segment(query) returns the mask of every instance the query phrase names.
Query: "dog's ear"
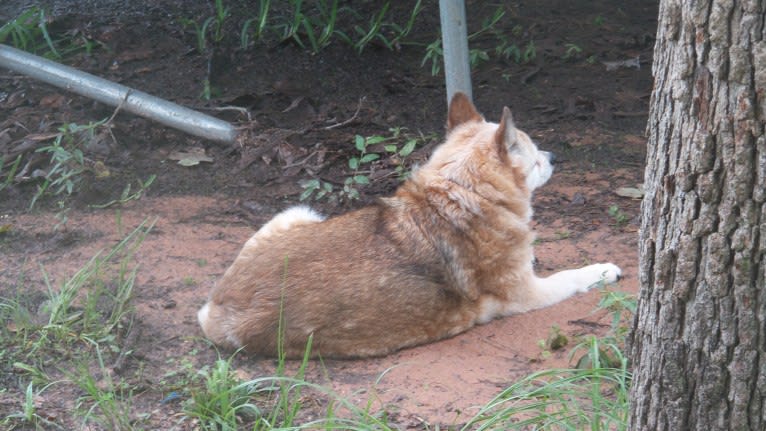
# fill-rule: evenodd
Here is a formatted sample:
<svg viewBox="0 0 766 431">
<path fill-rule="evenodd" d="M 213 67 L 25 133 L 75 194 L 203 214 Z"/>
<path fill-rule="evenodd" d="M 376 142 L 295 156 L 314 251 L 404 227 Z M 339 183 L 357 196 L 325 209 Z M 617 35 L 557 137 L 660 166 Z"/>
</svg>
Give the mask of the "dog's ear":
<svg viewBox="0 0 766 431">
<path fill-rule="evenodd" d="M 464 123 L 471 121 L 482 121 L 483 117 L 479 113 L 466 94 L 457 91 L 452 98 L 449 105 L 447 127 L 448 131 Z"/>
<path fill-rule="evenodd" d="M 495 134 L 495 141 L 496 147 L 501 158 L 507 158 L 510 151 L 512 153 L 518 151 L 518 143 L 517 130 L 513 121 L 511 112 L 508 107 L 504 107 L 502 117 L 500 121 L 499 126 Z"/>
</svg>

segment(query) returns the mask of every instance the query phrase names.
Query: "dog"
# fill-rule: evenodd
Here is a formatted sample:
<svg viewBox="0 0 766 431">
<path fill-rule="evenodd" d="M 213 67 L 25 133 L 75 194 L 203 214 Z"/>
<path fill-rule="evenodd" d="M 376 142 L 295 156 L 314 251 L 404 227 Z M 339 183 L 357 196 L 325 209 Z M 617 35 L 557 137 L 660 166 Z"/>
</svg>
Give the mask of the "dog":
<svg viewBox="0 0 766 431">
<path fill-rule="evenodd" d="M 526 133 L 515 128 L 510 109 L 504 108 L 499 124 L 486 121 L 465 94 L 457 93 L 449 103 L 446 140 L 436 148 L 428 161 L 411 175 L 391 197 L 379 199 L 375 204 L 328 220 L 306 207 L 295 207 L 278 214 L 251 237 L 210 294 L 197 316 L 205 335 L 216 344 L 231 349 L 243 348 L 252 355 L 302 357 L 311 338 L 311 356 L 346 358 L 382 356 L 404 348 L 448 338 L 492 319 L 548 306 L 599 284 L 617 282 L 622 270 L 612 263 L 588 265 L 582 268 L 562 271 L 541 279 L 533 271 L 532 191 L 546 183 L 552 174 L 551 153 L 540 151 Z"/>
</svg>

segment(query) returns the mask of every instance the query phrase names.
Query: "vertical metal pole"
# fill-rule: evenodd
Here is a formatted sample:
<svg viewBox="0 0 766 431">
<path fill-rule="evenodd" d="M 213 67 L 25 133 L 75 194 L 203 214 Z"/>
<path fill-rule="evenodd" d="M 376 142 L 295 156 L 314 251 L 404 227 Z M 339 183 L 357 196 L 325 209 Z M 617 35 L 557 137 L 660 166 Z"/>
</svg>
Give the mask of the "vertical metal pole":
<svg viewBox="0 0 766 431">
<path fill-rule="evenodd" d="M 455 92 L 463 92 L 472 100 L 472 91 L 470 71 L 465 4 L 464 0 L 439 0 L 440 16 L 443 50 L 447 96 L 448 105 Z"/>
</svg>

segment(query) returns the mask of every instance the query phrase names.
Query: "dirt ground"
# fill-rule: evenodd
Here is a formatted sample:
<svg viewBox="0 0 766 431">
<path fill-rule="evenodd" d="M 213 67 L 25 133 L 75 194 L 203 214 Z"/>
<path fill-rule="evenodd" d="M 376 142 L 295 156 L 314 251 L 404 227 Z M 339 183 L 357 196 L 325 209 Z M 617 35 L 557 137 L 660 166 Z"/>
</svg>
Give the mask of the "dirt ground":
<svg viewBox="0 0 766 431">
<path fill-rule="evenodd" d="M 18 296 L 19 280 L 30 297 L 45 290 L 41 266 L 55 284 L 69 277 L 99 250 L 110 247 L 147 217 L 157 221 L 135 257 L 140 266 L 134 291 L 139 335 L 126 366 L 143 369 L 144 389 L 135 394 L 135 408 L 150 413 L 150 428 L 163 429 L 177 424 L 180 403 L 160 404 L 166 394 L 151 385 L 182 357 L 199 367 L 213 362 L 217 353 L 202 340 L 195 313 L 250 234 L 276 212 L 298 202 L 303 181 L 314 178 L 339 186 L 349 174 L 347 160 L 353 152 L 354 136 L 388 135 L 390 128 L 401 127 L 410 136 L 426 136 L 407 163 L 424 160 L 443 136 L 447 102 L 441 73 L 432 77 L 429 65 L 421 66 L 426 46 L 438 37 L 438 6 L 427 0 L 407 43 L 395 50 L 372 44 L 360 54 L 338 41 L 315 54 L 292 43 L 266 43 L 244 50 L 238 47 L 238 26 L 248 14 L 247 2 L 231 2 L 231 31 L 209 56 L 196 51 L 193 31 L 182 24 L 182 18 L 201 20 L 213 12 L 205 2 L 95 0 L 77 3 L 61 0 L 48 2 L 51 31 L 97 42 L 92 53 L 78 51 L 62 60 L 69 65 L 232 122 L 249 130 L 249 138 L 240 144 L 223 144 L 199 139 L 122 112 L 111 121 L 111 132 L 93 138 L 83 148 L 90 167 L 74 194 L 47 197 L 28 209 L 40 179 L 31 178 L 35 169 L 47 170 L 47 158 L 33 150 L 50 143 L 49 135 L 65 122 L 83 124 L 112 116 L 112 108 L 0 68 L 0 155 L 22 155 L 27 175 L 0 191 L 0 297 Z M 506 2 L 498 28 L 522 45 L 534 42 L 536 56 L 522 64 L 493 55 L 497 40 L 485 34 L 470 42 L 491 55 L 473 70 L 474 101 L 487 118 L 497 122 L 503 106 L 511 107 L 517 125 L 559 158 L 554 177 L 535 196 L 536 257 L 541 274 L 608 260 L 624 269 L 619 289 L 631 292 L 637 289 L 636 233 L 639 201 L 615 195 L 618 187 L 636 187 L 642 180 L 646 140 L 643 136 L 651 87 L 651 60 L 657 13 L 655 2 L 545 0 L 540 2 Z M 569 353 L 574 342 L 548 356 L 539 345 L 555 325 L 573 341 L 586 334 L 604 334 L 610 319 L 605 311 L 594 311 L 601 294 L 594 290 L 549 308 L 494 321 L 453 338 L 373 360 L 311 362 L 307 379 L 328 386 L 352 401 L 386 409 L 393 423 L 420 429 L 427 424 L 455 425 L 463 422 L 500 390 L 531 371 L 570 365 Z M 360 188 L 361 200 L 321 199 L 310 203 L 326 214 L 340 214 L 396 189 L 395 160 L 386 156 L 372 166 L 372 184 Z M 3 365 L 1 412 L 14 410 L 23 397 L 22 379 Z M 275 372 L 274 360 L 238 357 L 234 362 L 241 378 L 253 378 Z M 91 207 L 120 197 L 125 186 L 151 177 L 157 177 L 141 198 L 104 209 Z M 490 2 L 468 1 L 469 29 L 477 28 L 498 7 Z M 173 160 L 173 152 L 201 148 L 212 161 L 184 167 Z M 71 407 L 72 399 L 51 389 L 46 409 L 54 418 Z M 10 0 L 0 5 L 0 23 L 18 15 L 30 1 Z M 199 98 L 208 71 L 213 92 L 210 101 Z M 396 2 L 391 17 L 406 17 L 408 2 Z M 380 2 L 354 2 L 359 13 L 375 10 Z M 612 67 L 610 62 L 637 59 L 639 67 Z"/>
</svg>

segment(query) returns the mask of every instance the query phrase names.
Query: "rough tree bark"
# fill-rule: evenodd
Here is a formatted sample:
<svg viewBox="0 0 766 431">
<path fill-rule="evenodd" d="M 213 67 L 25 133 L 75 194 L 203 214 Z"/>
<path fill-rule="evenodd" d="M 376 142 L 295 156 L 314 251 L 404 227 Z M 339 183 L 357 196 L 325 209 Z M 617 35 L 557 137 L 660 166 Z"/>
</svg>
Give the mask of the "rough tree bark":
<svg viewBox="0 0 766 431">
<path fill-rule="evenodd" d="M 766 151 L 766 28 L 766 1 L 661 0 L 653 70 L 655 80 L 648 126 L 649 140 L 640 238 L 639 303 L 629 347 L 634 369 L 629 425 L 632 430 L 766 430 Z"/>
</svg>

